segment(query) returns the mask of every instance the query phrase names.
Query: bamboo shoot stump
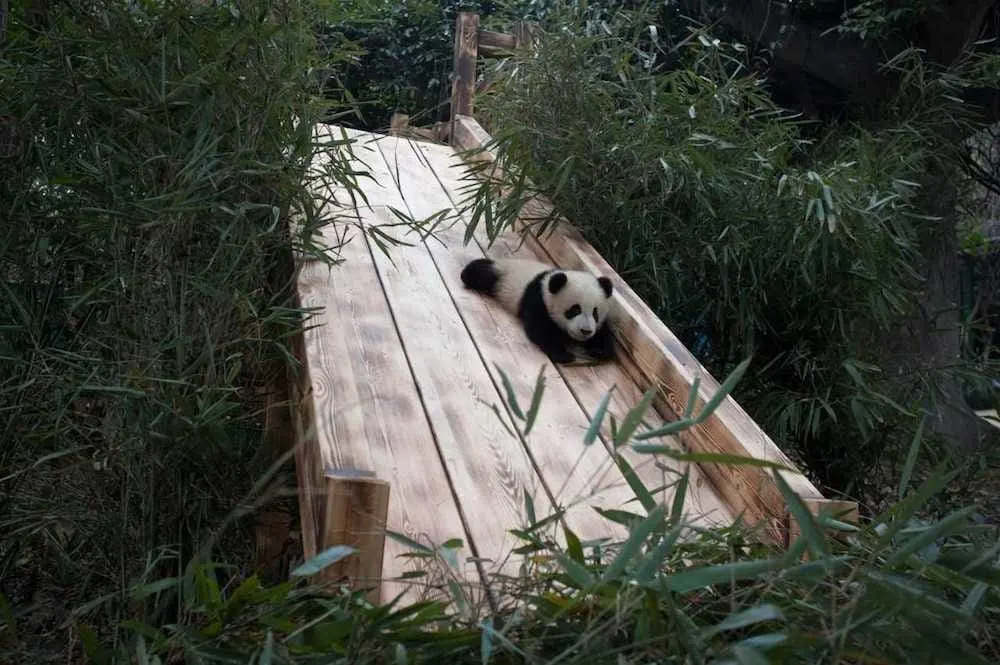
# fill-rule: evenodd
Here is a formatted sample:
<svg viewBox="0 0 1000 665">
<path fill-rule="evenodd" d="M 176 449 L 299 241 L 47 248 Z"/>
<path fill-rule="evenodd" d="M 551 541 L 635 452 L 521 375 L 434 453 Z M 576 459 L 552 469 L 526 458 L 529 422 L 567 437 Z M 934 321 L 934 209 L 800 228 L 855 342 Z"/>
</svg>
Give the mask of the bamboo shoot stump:
<svg viewBox="0 0 1000 665">
<path fill-rule="evenodd" d="M 327 497 L 321 551 L 337 545 L 345 545 L 355 548 L 357 552 L 325 568 L 319 575 L 321 581 L 346 584 L 355 590 L 369 588 L 367 597 L 374 605 L 381 602 L 381 583 L 390 490 L 389 483 L 362 472 L 350 470 L 339 470 L 326 472 Z"/>
</svg>

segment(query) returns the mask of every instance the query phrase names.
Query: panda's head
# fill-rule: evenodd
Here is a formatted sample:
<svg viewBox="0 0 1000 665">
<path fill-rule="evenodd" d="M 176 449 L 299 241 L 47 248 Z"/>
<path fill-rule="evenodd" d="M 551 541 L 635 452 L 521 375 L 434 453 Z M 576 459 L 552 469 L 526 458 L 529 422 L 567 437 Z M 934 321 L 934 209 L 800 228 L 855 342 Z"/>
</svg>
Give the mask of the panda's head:
<svg viewBox="0 0 1000 665">
<path fill-rule="evenodd" d="M 592 337 L 605 321 L 608 315 L 613 290 L 611 280 L 606 277 L 595 277 L 587 272 L 555 270 L 544 277 L 542 287 L 544 303 L 551 319 L 573 339 L 582 342 Z"/>
</svg>

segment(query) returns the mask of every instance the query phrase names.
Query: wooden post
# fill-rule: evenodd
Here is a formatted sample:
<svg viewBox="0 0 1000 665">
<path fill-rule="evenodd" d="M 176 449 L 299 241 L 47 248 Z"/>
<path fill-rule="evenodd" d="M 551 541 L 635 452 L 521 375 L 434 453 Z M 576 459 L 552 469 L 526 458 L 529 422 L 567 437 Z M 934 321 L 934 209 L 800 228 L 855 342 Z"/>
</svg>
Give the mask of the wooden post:
<svg viewBox="0 0 1000 665">
<path fill-rule="evenodd" d="M 358 553 L 344 558 L 323 570 L 319 577 L 326 582 L 346 583 L 353 589 L 372 588 L 367 595 L 370 602 L 377 604 L 381 601 L 381 584 L 390 489 L 389 482 L 375 478 L 370 472 L 343 469 L 326 473 L 326 505 L 320 551 L 338 545 L 347 545 L 356 549 Z"/>
<path fill-rule="evenodd" d="M 295 431 L 292 408 L 288 398 L 288 386 L 281 371 L 281 375 L 272 385 L 267 397 L 267 405 L 265 413 L 265 442 L 266 450 L 262 452 L 275 460 L 291 452 L 295 445 Z M 291 532 L 291 518 L 287 511 L 277 507 L 264 507 L 258 513 L 255 521 L 256 543 L 256 568 L 270 573 L 278 569 Z"/>
<path fill-rule="evenodd" d="M 530 49 L 534 47 L 534 41 L 537 28 L 536 24 L 520 21 L 514 23 L 512 28 L 516 49 Z"/>
<path fill-rule="evenodd" d="M 824 499 L 802 499 L 804 504 L 814 516 L 827 515 L 842 522 L 854 524 L 859 523 L 859 510 L 858 505 L 855 501 Z M 801 528 L 794 516 L 788 513 L 788 523 L 787 536 L 785 544 L 786 548 L 791 546 L 801 535 Z"/>
<path fill-rule="evenodd" d="M 405 136 L 409 126 L 409 115 L 400 113 L 397 112 L 392 115 L 390 123 L 390 136 Z"/>
<path fill-rule="evenodd" d="M 472 116 L 473 112 L 473 99 L 476 75 L 476 65 L 478 54 L 478 37 L 479 15 L 469 12 L 460 12 L 456 20 L 453 64 L 454 78 L 452 86 L 450 117 L 452 131 L 457 114 Z"/>
</svg>

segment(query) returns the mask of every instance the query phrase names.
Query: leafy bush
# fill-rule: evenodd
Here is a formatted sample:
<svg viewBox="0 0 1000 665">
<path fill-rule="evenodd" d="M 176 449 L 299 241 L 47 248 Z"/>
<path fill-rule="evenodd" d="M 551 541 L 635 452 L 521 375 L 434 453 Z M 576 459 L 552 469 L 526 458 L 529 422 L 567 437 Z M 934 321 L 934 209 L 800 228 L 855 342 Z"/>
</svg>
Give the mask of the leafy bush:
<svg viewBox="0 0 1000 665">
<path fill-rule="evenodd" d="M 412 115 L 414 124 L 427 124 L 447 119 L 451 89 L 454 25 L 459 11 L 473 11 L 485 18 L 497 11 L 494 0 L 367 0 L 353 4 L 339 20 L 326 20 L 320 28 L 320 33 L 338 42 L 345 37 L 363 50 L 348 68 L 338 68 L 339 82 L 354 95 L 359 115 L 343 117 L 343 124 L 376 131 L 387 127 L 392 114 L 396 111 Z"/>
<path fill-rule="evenodd" d="M 738 395 L 758 422 L 827 483 L 841 490 L 872 480 L 890 444 L 906 441 L 893 433 L 912 429 L 927 387 L 908 392 L 893 383 L 885 370 L 886 338 L 918 306 L 920 239 L 927 213 L 919 184 L 932 160 L 950 158 L 936 124 L 962 121 L 951 80 L 919 74 L 873 129 L 860 124 L 804 130 L 802 121 L 782 111 L 767 94 L 765 79 L 748 68 L 742 45 L 723 42 L 704 31 L 658 24 L 641 12 L 608 12 L 596 17 L 589 11 L 551 20 L 563 26 L 546 33 L 536 54 L 512 61 L 490 96 L 477 101 L 488 116 L 501 158 L 513 172 L 513 198 L 532 194 L 526 179 L 546 193 L 714 373 L 724 373 L 746 354 L 755 355 L 755 373 Z"/>
<path fill-rule="evenodd" d="M 259 451 L 266 390 L 290 358 L 287 339 L 301 322 L 287 297 L 292 246 L 310 247 L 282 230 L 291 214 L 301 215 L 306 233 L 325 221 L 308 189 L 319 177 L 351 186 L 344 168 L 306 177 L 306 167 L 316 149 L 311 129 L 320 112 L 308 73 L 316 60 L 311 3 L 110 2 L 32 4 L 14 3 L 6 42 L 0 49 L 0 134 L 6 149 L 0 161 L 0 207 L 4 230 L 0 251 L 0 596 L 0 617 L 14 607 L 19 633 L 0 630 L 1 661 L 26 663 L 12 654 L 28 648 L 31 662 L 64 661 L 76 607 L 98 599 L 88 615 L 102 638 L 115 635 L 116 622 L 149 609 L 124 595 L 128 586 L 143 578 L 176 575 L 196 552 L 213 552 L 217 529 L 237 501 L 260 502 L 253 483 L 271 461 Z M 244 520 L 225 532 L 220 558 L 243 566 L 252 552 Z M 160 619 L 167 620 L 179 608 L 163 604 Z"/>
<path fill-rule="evenodd" d="M 978 527 L 969 522 L 969 509 L 957 510 L 938 521 L 922 522 L 915 517 L 927 500 L 958 474 L 935 474 L 911 490 L 907 470 L 900 485 L 900 501 L 865 525 L 855 526 L 824 516 L 813 518 L 776 472 L 775 477 L 803 531 L 787 550 L 758 544 L 744 527 L 703 531 L 682 519 L 687 484 L 685 475 L 676 484 L 671 507 L 656 503 L 641 482 L 635 483 L 635 512 L 610 513 L 604 517 L 626 525 L 630 535 L 621 542 L 582 543 L 557 517 L 526 515 L 518 534 L 523 574 L 515 579 L 495 579 L 492 606 L 471 604 L 473 582 L 442 585 L 425 601 L 409 604 L 392 601 L 376 608 L 365 601 L 361 591 L 322 594 L 295 581 L 267 588 L 252 576 L 230 592 L 218 587 L 207 566 L 193 566 L 184 576 L 134 588 L 137 597 L 183 588 L 185 626 L 130 625 L 134 638 L 117 652 L 121 661 L 130 655 L 144 663 L 184 659 L 205 663 L 298 663 L 321 662 L 378 663 L 688 663 L 993 663 L 1000 655 L 1000 570 L 997 566 L 997 527 Z M 458 557 L 426 548 L 413 552 L 422 562 L 436 554 L 445 565 L 457 565 Z M 640 423 L 645 407 L 640 405 L 625 420 Z M 112 655 L 95 642 L 90 653 L 99 658 Z M 911 450 L 915 459 L 922 443 L 918 435 Z M 565 548 L 556 541 L 561 530 Z"/>
</svg>

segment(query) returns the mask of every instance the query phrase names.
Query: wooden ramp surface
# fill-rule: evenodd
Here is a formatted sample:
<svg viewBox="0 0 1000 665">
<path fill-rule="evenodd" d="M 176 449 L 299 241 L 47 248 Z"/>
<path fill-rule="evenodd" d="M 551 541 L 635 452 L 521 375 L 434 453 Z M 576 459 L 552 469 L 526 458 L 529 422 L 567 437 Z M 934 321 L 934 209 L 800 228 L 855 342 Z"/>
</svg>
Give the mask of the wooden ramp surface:
<svg viewBox="0 0 1000 665">
<path fill-rule="evenodd" d="M 516 319 L 462 285 L 459 275 L 466 262 L 480 256 L 535 256 L 510 236 L 488 248 L 483 235 L 464 246 L 465 220 L 455 211 L 468 183 L 462 161 L 451 147 L 330 127 L 331 138 L 350 137 L 357 170 L 372 174 L 360 182 L 368 201 L 352 205 L 344 192 L 335 192 L 343 219 L 324 229 L 326 243 L 335 247 L 346 234 L 348 241 L 340 253 L 345 262 L 331 268 L 317 261 L 302 262 L 298 285 L 302 307 L 323 309 L 307 323 L 302 352 L 307 374 L 304 396 L 314 427 L 298 465 L 317 470 L 306 486 L 340 469 L 365 469 L 390 483 L 388 528 L 428 546 L 461 538 L 455 575 L 470 581 L 488 581 L 493 573 L 516 574 L 520 559 L 510 551 L 523 544 L 508 531 L 527 525 L 526 493 L 539 520 L 563 508 L 566 522 L 582 541 L 621 538 L 626 532 L 599 514 L 593 507 L 643 512 L 613 458 L 608 420 L 594 445 L 582 443 L 592 415 L 606 392 L 614 387 L 608 412 L 618 421 L 641 400 L 642 392 L 622 366 L 556 367 L 527 340 Z M 729 525 L 734 519 L 698 467 L 619 449 L 659 501 L 671 502 L 674 486 L 685 471 L 690 473 L 686 504 L 688 519 L 705 526 Z M 508 376 L 522 409 L 527 409 L 540 372 L 544 374 L 545 390 L 536 424 L 526 437 L 518 433 L 523 423 L 512 414 L 498 367 Z M 383 578 L 398 578 L 415 566 L 406 546 L 387 538 Z M 446 218 L 426 241 L 399 221 L 392 208 L 420 220 L 445 212 Z M 389 246 L 387 256 L 378 246 L 376 233 L 359 231 L 378 227 L 411 245 Z M 382 596 L 386 601 L 407 588 L 408 582 L 386 582 Z M 316 554 L 318 534 L 304 533 L 306 557 Z M 651 408 L 644 423 L 653 428 L 663 423 Z M 547 533 L 562 541 L 562 531 L 557 522 Z M 317 498 L 303 509 L 321 505 Z"/>
</svg>

